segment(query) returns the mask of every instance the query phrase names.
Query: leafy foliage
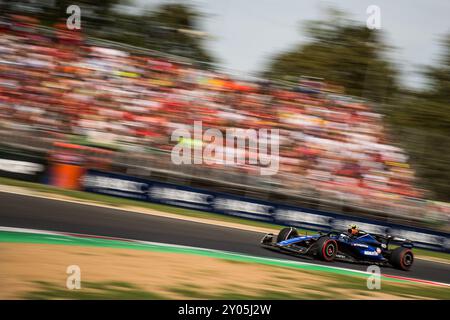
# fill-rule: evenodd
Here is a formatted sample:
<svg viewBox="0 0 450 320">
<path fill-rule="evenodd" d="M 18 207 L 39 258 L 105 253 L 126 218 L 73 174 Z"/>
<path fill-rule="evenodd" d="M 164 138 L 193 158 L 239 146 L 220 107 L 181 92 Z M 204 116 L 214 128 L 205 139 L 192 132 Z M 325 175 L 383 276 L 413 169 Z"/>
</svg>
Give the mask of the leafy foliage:
<svg viewBox="0 0 450 320">
<path fill-rule="evenodd" d="M 13 1 L 1 9 L 5 12 L 24 14 L 30 14 L 37 18 L 43 23 L 49 26 L 53 26 L 57 23 L 64 23 L 69 16 L 66 12 L 68 6 L 75 4 L 81 8 L 81 27 L 83 34 L 99 38 L 155 50 L 192 59 L 203 65 L 207 66 L 216 61 L 204 45 L 205 33 L 200 30 L 200 20 L 203 16 L 193 6 L 182 4 L 169 3 L 158 6 L 154 11 L 142 10 L 132 14 L 122 10 L 118 10 L 118 5 L 132 5 L 132 0 L 106 0 L 102 1 L 92 0 L 80 0 L 75 2 L 67 0 L 55 0 L 53 5 L 38 4 L 33 8 L 28 4 L 28 9 L 24 10 L 23 1 Z"/>
<path fill-rule="evenodd" d="M 264 75 L 273 79 L 296 80 L 302 75 L 323 78 L 325 82 L 343 86 L 348 94 L 376 102 L 377 110 L 385 115 L 386 122 L 393 136 L 407 151 L 418 174 L 420 186 L 433 192 L 429 195 L 436 200 L 450 201 L 450 151 L 450 68 L 450 36 L 444 42 L 445 52 L 438 66 L 424 68 L 424 74 L 430 84 L 426 90 L 418 92 L 399 87 L 398 72 L 386 56 L 388 48 L 383 41 L 379 30 L 370 30 L 345 18 L 343 13 L 331 10 L 328 18 L 322 21 L 311 21 L 305 26 L 311 41 L 304 44 L 300 44 L 292 50 L 281 53 L 275 56 Z"/>
<path fill-rule="evenodd" d="M 433 191 L 433 198 L 444 201 L 450 200 L 450 111 L 450 34 L 444 42 L 444 53 L 439 64 L 433 67 L 428 67 L 424 70 L 424 74 L 428 80 L 430 86 L 422 92 L 403 91 L 397 94 L 395 108 L 386 108 L 387 121 L 392 124 L 392 128 L 407 149 L 421 179 L 423 186 Z"/>
<path fill-rule="evenodd" d="M 397 88 L 396 72 L 392 65 L 384 56 L 386 47 L 383 43 L 380 32 L 376 30 L 370 30 L 363 25 L 359 25 L 345 18 L 341 12 L 331 11 L 328 18 L 322 21 L 311 21 L 306 24 L 307 33 L 310 39 L 308 43 L 299 45 L 295 48 L 275 56 L 264 76 L 274 79 L 294 80 L 303 75 L 322 78 L 327 82 L 345 87 L 347 93 L 380 102 L 384 102 L 391 97 L 393 89 Z"/>
</svg>

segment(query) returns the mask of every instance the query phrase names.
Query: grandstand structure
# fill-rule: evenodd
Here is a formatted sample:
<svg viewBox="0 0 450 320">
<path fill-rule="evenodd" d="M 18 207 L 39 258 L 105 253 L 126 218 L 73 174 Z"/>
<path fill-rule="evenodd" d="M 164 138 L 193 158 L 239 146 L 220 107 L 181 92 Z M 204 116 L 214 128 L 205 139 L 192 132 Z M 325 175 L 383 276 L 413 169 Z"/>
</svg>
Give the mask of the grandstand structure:
<svg viewBox="0 0 450 320">
<path fill-rule="evenodd" d="M 426 200 L 426 192 L 415 187 L 415 176 L 404 151 L 394 143 L 386 132 L 381 115 L 376 112 L 371 104 L 345 95 L 318 89 L 310 91 L 259 81 L 243 81 L 218 72 L 200 69 L 195 61 L 162 53 L 97 39 L 67 36 L 66 31 L 41 27 L 38 22 L 19 19 L 2 21 L 0 33 L 0 140 L 3 147 L 16 152 L 50 152 L 61 142 L 88 146 L 109 151 L 105 158 L 111 171 L 163 181 L 171 182 L 320 210 L 376 218 L 384 221 L 439 228 L 448 228 L 448 214 L 434 203 Z M 280 129 L 279 172 L 271 176 L 260 176 L 255 165 L 176 165 L 171 162 L 170 153 L 175 143 L 169 138 L 176 128 L 192 130 L 193 121 L 202 121 L 204 127 L 225 130 L 229 128 Z M 84 158 L 92 157 L 92 149 L 87 149 Z"/>
</svg>

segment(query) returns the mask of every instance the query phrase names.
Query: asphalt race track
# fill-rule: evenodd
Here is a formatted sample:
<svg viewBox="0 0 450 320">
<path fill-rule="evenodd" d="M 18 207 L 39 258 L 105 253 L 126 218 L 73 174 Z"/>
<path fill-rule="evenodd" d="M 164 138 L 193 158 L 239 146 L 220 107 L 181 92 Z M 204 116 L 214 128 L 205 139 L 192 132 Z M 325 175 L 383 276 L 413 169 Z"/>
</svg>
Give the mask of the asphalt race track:
<svg viewBox="0 0 450 320">
<path fill-rule="evenodd" d="M 302 259 L 261 248 L 259 242 L 263 234 L 256 232 L 242 230 L 143 214 L 60 201 L 0 192 L 0 226 L 26 228 L 78 233 L 115 237 L 183 245 L 237 252 L 256 256 L 305 261 Z M 382 273 L 439 282 L 450 283 L 450 264 L 432 262 L 417 259 L 411 270 L 407 272 L 386 267 L 382 269 Z M 329 265 L 360 270 L 365 270 L 367 266 L 354 264 L 333 262 Z M 313 260 L 306 260 L 313 263 L 322 264 L 322 262 Z"/>
</svg>

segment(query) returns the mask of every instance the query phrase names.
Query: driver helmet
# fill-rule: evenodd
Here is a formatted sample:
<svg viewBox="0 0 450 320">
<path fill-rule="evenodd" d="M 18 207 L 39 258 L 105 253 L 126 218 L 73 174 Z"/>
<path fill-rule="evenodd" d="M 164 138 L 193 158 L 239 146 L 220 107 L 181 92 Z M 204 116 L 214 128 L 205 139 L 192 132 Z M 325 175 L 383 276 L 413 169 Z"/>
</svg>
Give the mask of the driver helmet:
<svg viewBox="0 0 450 320">
<path fill-rule="evenodd" d="M 358 235 L 359 231 L 359 230 L 356 225 L 357 224 L 352 224 L 350 225 L 349 226 L 348 233 L 355 236 Z"/>
</svg>

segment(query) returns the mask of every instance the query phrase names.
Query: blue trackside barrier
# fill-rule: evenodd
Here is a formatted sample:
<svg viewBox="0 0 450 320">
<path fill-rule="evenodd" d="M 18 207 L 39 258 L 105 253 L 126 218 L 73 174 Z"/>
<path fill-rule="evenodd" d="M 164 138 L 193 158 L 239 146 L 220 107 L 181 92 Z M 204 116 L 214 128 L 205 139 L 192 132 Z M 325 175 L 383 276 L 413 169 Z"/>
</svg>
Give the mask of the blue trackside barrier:
<svg viewBox="0 0 450 320">
<path fill-rule="evenodd" d="M 228 194 L 208 191 L 202 189 L 152 181 L 125 175 L 93 170 L 88 170 L 82 180 L 82 186 L 85 191 L 154 203 L 164 204 L 191 209 L 198 210 L 283 225 L 295 226 L 303 229 L 324 231 L 339 229 L 345 230 L 350 223 L 357 223 L 361 229 L 371 233 L 390 234 L 409 239 L 414 242 L 415 247 L 446 252 L 450 252 L 450 234 L 388 223 L 357 217 L 351 217 L 340 214 L 284 205 Z"/>
</svg>

